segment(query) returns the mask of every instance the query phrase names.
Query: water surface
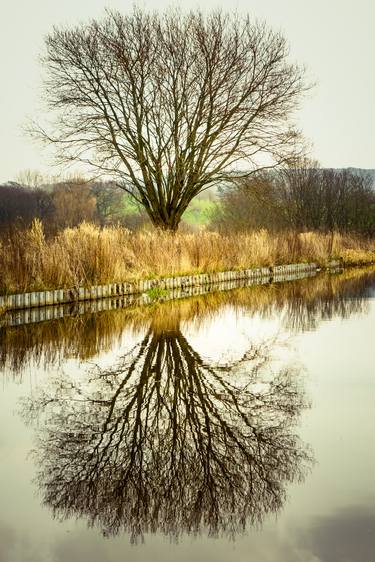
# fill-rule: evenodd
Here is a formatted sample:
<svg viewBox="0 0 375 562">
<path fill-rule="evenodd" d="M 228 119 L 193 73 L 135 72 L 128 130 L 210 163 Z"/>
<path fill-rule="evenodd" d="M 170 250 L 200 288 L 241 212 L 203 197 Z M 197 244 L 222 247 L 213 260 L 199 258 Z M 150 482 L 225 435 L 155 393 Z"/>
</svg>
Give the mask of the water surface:
<svg viewBox="0 0 375 562">
<path fill-rule="evenodd" d="M 375 270 L 357 270 L 276 285 L 233 290 L 175 302 L 67 318 L 37 324 L 0 329 L 0 562 L 123 561 L 196 561 L 369 562 L 375 558 L 375 455 L 373 450 L 375 381 L 374 337 L 375 315 Z"/>
</svg>

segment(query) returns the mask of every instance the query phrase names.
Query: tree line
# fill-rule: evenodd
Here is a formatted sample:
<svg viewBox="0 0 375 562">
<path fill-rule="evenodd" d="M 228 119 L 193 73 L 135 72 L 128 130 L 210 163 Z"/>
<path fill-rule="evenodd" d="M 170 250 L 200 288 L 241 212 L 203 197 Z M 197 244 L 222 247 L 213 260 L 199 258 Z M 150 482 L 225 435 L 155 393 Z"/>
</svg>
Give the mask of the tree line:
<svg viewBox="0 0 375 562">
<path fill-rule="evenodd" d="M 301 166 L 289 167 L 275 171 L 258 173 L 252 177 L 238 180 L 234 186 L 221 190 L 220 201 L 213 222 L 216 227 L 225 230 L 245 230 L 259 228 L 266 228 L 270 230 L 278 230 L 289 229 L 299 231 L 317 230 L 327 232 L 335 230 L 358 233 L 369 236 L 375 234 L 375 192 L 371 175 L 365 172 L 359 173 L 346 169 L 321 169 L 315 163 L 305 163 Z"/>
<path fill-rule="evenodd" d="M 312 230 L 327 232 L 335 230 L 371 236 L 375 234 L 375 193 L 372 176 L 364 171 L 357 172 L 346 169 L 323 169 L 312 163 L 301 166 L 261 172 L 250 177 L 241 178 L 212 195 L 214 211 L 206 218 L 205 227 L 223 231 L 243 231 L 264 228 L 271 231 L 294 230 L 299 232 Z M 84 221 L 104 226 L 119 224 L 132 230 L 151 224 L 146 212 L 112 182 L 89 181 L 83 178 L 73 178 L 62 180 L 37 178 L 37 174 L 21 173 L 15 182 L 0 186 L 0 232 L 15 227 L 28 227 L 35 218 L 42 220 L 46 234 L 53 234 L 65 228 L 76 226 Z"/>
<path fill-rule="evenodd" d="M 35 182 L 26 182 L 25 178 L 21 177 L 22 183 L 12 182 L 0 186 L 0 231 L 6 231 L 14 227 L 23 228 L 29 227 L 34 219 L 42 220 L 47 234 L 53 234 L 62 229 L 76 226 L 84 221 L 98 224 L 102 226 L 117 224 L 133 229 L 145 222 L 147 218 L 124 193 L 111 182 L 90 182 L 82 178 L 74 178 L 57 181 L 51 183 Z"/>
</svg>

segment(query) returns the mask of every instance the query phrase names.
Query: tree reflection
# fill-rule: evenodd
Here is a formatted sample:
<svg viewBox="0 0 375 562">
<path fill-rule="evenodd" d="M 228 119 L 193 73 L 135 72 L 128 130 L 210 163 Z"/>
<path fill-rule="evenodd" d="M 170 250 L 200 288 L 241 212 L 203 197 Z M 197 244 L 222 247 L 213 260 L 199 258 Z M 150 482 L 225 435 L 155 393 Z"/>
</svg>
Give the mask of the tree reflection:
<svg viewBox="0 0 375 562">
<path fill-rule="evenodd" d="M 232 537 L 244 530 L 246 523 L 260 524 L 266 514 L 278 511 L 284 503 L 287 483 L 303 478 L 312 462 L 311 454 L 294 432 L 296 419 L 307 404 L 295 370 L 287 368 L 270 377 L 271 342 L 249 349 L 239 360 L 224 364 L 208 363 L 195 351 L 181 331 L 178 315 L 151 322 L 142 340 L 121 358 L 115 367 L 107 369 L 94 368 L 84 382 L 65 377 L 56 380 L 46 389 L 25 402 L 25 415 L 38 419 L 38 444 L 35 452 L 39 467 L 38 483 L 45 503 L 59 517 L 85 517 L 91 525 L 98 525 L 107 536 L 126 530 L 135 542 L 146 532 L 161 532 L 177 538 L 182 533 L 198 533 L 204 530 L 211 536 L 226 534 Z"/>
<path fill-rule="evenodd" d="M 325 278 L 323 285 L 318 277 L 315 283 L 313 294 L 306 296 L 306 291 L 302 290 L 302 283 L 291 285 L 290 297 L 285 300 L 285 305 L 283 313 L 283 323 L 286 329 L 296 332 L 311 331 L 316 330 L 322 321 L 332 320 L 334 318 L 347 319 L 354 315 L 367 313 L 369 308 L 366 292 L 369 282 L 374 283 L 374 273 L 370 275 L 355 276 L 346 278 L 344 282 L 339 278 L 333 276 Z"/>
</svg>

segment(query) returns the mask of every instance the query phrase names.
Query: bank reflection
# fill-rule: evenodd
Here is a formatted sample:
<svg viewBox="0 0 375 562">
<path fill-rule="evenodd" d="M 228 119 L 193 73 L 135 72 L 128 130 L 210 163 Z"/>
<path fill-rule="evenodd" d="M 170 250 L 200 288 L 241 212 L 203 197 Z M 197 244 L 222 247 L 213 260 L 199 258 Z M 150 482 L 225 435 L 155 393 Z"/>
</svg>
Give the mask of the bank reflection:
<svg viewBox="0 0 375 562">
<path fill-rule="evenodd" d="M 266 319 L 277 315 L 286 331 L 297 332 L 316 329 L 322 321 L 334 318 L 348 318 L 354 314 L 365 314 L 368 310 L 368 296 L 370 288 L 375 286 L 375 270 L 358 270 L 349 270 L 339 275 L 323 275 L 313 278 L 285 283 L 236 289 L 228 292 L 218 292 L 199 297 L 192 297 L 184 301 L 160 304 L 167 311 L 172 307 L 178 307 L 182 318 L 188 321 L 198 319 L 202 322 L 219 311 L 222 306 L 230 306 L 249 315 L 258 314 Z M 47 368 L 51 365 L 56 365 L 69 358 L 76 358 L 85 361 L 121 345 L 123 335 L 126 330 L 135 330 L 151 321 L 155 306 L 118 310 L 65 318 L 36 324 L 5 328 L 0 328 L 0 368 L 21 378 L 24 368 L 31 364 Z"/>
<path fill-rule="evenodd" d="M 224 535 L 234 537 L 248 525 L 261 523 L 267 514 L 279 512 L 285 501 L 288 483 L 303 479 L 312 465 L 312 454 L 296 433 L 297 420 L 307 405 L 297 368 L 286 367 L 278 372 L 271 372 L 271 357 L 275 340 L 252 346 L 235 362 L 215 364 L 203 359 L 191 345 L 181 330 L 181 317 L 176 307 L 170 314 L 154 315 L 141 341 L 121 357 L 116 366 L 106 369 L 97 367 L 84 377 L 62 376 L 51 381 L 23 403 L 23 415 L 36 426 L 37 444 L 34 454 L 38 467 L 37 482 L 44 502 L 58 518 L 79 517 L 100 528 L 105 535 L 115 535 L 121 532 L 129 533 L 132 541 L 142 540 L 144 534 L 160 532 L 175 538 L 183 534 L 206 533 L 210 536 Z"/>
</svg>

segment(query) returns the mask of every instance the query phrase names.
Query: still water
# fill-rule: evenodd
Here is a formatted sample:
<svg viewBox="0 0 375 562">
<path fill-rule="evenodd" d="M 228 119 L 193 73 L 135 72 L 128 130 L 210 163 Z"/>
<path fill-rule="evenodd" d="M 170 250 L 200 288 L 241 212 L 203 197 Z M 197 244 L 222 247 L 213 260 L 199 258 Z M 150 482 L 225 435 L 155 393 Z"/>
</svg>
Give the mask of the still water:
<svg viewBox="0 0 375 562">
<path fill-rule="evenodd" d="M 0 329 L 0 562 L 149 562 L 199 561 L 212 562 L 373 562 L 375 558 L 375 413 L 375 270 L 358 270 L 285 283 L 229 291 L 167 303 L 68 318 L 31 325 Z"/>
</svg>

